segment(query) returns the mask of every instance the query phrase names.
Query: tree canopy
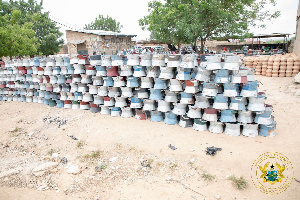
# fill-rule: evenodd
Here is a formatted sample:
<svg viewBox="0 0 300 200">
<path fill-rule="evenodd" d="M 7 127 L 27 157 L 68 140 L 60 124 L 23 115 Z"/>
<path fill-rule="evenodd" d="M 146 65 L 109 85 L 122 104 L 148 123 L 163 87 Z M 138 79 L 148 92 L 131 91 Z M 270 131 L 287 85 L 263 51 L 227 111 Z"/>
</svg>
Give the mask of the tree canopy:
<svg viewBox="0 0 300 200">
<path fill-rule="evenodd" d="M 151 37 L 161 42 L 172 43 L 179 45 L 183 43 L 196 45 L 197 40 L 201 40 L 201 53 L 203 53 L 203 48 L 206 40 L 212 37 L 239 35 L 241 36 L 247 33 L 250 26 L 258 26 L 257 22 L 266 21 L 279 16 L 280 13 L 277 11 L 272 13 L 267 9 L 263 9 L 267 6 L 273 6 L 276 4 L 276 0 L 164 0 L 163 2 L 156 0 L 148 3 L 149 11 L 149 15 L 148 15 L 138 21 L 143 30 L 148 29 L 151 33 Z M 263 22 L 260 26 L 264 26 Z"/>
<path fill-rule="evenodd" d="M 99 15 L 94 21 L 89 24 L 86 24 L 84 28 L 84 29 L 91 30 L 98 30 L 111 31 L 120 33 L 121 32 L 121 28 L 124 26 L 120 25 L 120 22 L 118 22 L 114 19 L 113 18 L 108 16 L 104 17 L 103 15 Z"/>
<path fill-rule="evenodd" d="M 26 22 L 20 26 L 17 21 L 21 20 L 21 10 L 13 10 L 10 16 L 6 15 L 4 16 L 0 16 L 0 57 L 5 56 L 17 56 L 34 55 L 37 51 L 38 44 L 37 43 L 37 38 L 34 37 L 36 33 L 32 30 L 33 24 L 30 22 Z"/>
<path fill-rule="evenodd" d="M 21 14 L 20 19 L 19 17 L 18 24 L 21 26 L 27 23 L 32 23 L 31 29 L 35 32 L 34 36 L 37 40 L 37 53 L 44 55 L 50 55 L 59 52 L 61 45 L 65 42 L 60 38 L 63 34 L 59 31 L 59 27 L 49 18 L 49 12 L 42 12 L 43 6 L 42 8 L 43 0 L 39 4 L 34 0 L 18 0 L 20 1 L 11 0 L 7 2 L 0 0 L 0 8 L 2 12 L 0 12 L 0 16 L 5 16 L 11 17 L 14 10 L 19 10 Z"/>
</svg>

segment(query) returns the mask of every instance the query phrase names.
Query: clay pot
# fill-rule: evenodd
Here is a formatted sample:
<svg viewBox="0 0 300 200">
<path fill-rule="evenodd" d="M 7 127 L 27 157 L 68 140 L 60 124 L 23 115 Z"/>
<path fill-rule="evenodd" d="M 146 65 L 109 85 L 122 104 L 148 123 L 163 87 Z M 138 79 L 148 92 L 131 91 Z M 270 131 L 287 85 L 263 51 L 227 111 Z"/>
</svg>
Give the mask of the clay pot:
<svg viewBox="0 0 300 200">
<path fill-rule="evenodd" d="M 279 73 L 279 77 L 285 77 L 285 73 Z"/>
</svg>

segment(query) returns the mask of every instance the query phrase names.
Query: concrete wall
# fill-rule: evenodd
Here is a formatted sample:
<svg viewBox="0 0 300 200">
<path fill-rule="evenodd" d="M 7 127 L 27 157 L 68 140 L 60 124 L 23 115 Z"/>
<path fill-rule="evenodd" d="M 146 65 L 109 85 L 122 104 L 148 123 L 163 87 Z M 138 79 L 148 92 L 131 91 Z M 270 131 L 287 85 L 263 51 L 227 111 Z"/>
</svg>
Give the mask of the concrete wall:
<svg viewBox="0 0 300 200">
<path fill-rule="evenodd" d="M 89 55 L 93 55 L 94 51 L 97 54 L 115 54 L 120 50 L 126 49 L 130 49 L 133 45 L 134 47 L 134 42 L 131 41 L 131 37 L 123 36 L 99 35 L 87 33 L 83 33 L 74 31 L 67 30 L 66 33 L 67 43 L 69 54 L 77 54 L 79 50 L 80 51 L 83 50 L 87 50 Z"/>
<path fill-rule="evenodd" d="M 293 52 L 296 53 L 297 56 L 300 56 L 300 18 L 299 20 L 300 14 L 300 0 L 299 0 L 298 9 L 296 23 L 296 36 L 294 44 L 294 48 Z"/>
</svg>

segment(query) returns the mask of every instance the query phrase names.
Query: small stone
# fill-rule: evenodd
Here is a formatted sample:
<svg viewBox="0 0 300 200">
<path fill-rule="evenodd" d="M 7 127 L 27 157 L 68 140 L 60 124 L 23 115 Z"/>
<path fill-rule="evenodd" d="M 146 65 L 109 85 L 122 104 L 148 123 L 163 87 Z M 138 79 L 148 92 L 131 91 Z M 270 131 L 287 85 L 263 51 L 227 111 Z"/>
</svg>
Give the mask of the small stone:
<svg viewBox="0 0 300 200">
<path fill-rule="evenodd" d="M 300 83 L 300 71 L 294 78 L 294 82 L 296 83 Z"/>
<path fill-rule="evenodd" d="M 72 165 L 67 169 L 67 173 L 72 174 L 79 174 L 81 172 L 80 168 L 76 165 Z"/>
<path fill-rule="evenodd" d="M 119 157 L 113 157 L 109 159 L 109 162 L 116 162 L 118 158 Z"/>
<path fill-rule="evenodd" d="M 221 200 L 221 196 L 218 194 L 214 196 L 216 197 L 215 198 L 219 200 L 220 198 Z"/>
</svg>

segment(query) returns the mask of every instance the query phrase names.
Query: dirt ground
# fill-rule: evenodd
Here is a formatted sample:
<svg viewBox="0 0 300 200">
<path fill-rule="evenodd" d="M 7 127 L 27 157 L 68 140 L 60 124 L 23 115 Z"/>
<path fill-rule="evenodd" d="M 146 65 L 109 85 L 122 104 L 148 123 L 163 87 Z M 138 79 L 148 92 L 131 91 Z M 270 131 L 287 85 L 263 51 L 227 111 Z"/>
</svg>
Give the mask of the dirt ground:
<svg viewBox="0 0 300 200">
<path fill-rule="evenodd" d="M 42 104 L 18 102 L 0 102 L 0 200 L 25 200 L 38 199 L 49 200 L 58 199 L 63 200 L 90 199 L 94 200 L 107 199 L 189 199 L 193 200 L 234 199 L 267 199 L 278 200 L 286 199 L 293 200 L 300 199 L 300 183 L 294 180 L 288 189 L 280 194 L 268 195 L 261 192 L 254 186 L 251 180 L 251 168 L 252 164 L 258 156 L 266 152 L 279 152 L 287 156 L 293 165 L 294 177 L 300 181 L 300 95 L 300 85 L 293 83 L 293 78 L 272 78 L 257 76 L 257 80 L 262 81 L 258 91 L 264 91 L 268 97 L 266 103 L 273 105 L 275 119 L 277 123 L 276 136 L 248 138 L 243 136 L 231 137 L 224 134 L 214 134 L 207 131 L 199 133 L 191 128 L 183 128 L 178 125 L 167 125 L 161 122 L 142 121 L 130 118 L 113 117 L 87 111 L 58 108 L 51 108 Z M 232 175 L 238 177 L 242 176 L 247 182 L 247 188 L 239 191 L 228 177 Z M 214 156 L 206 155 L 205 149 L 211 146 L 223 148 Z M 178 149 L 169 149 L 169 143 Z"/>
</svg>

